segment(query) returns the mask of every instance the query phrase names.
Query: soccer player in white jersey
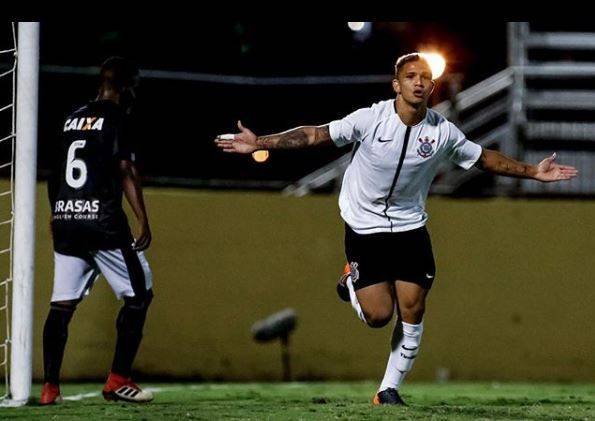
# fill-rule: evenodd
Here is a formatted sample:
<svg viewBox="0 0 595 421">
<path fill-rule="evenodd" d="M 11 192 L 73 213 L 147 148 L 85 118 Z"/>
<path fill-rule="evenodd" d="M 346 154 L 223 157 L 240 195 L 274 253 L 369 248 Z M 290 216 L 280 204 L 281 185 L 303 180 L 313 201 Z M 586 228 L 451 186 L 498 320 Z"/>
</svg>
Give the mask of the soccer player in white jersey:
<svg viewBox="0 0 595 421">
<path fill-rule="evenodd" d="M 345 248 L 349 268 L 336 287 L 341 298 L 350 302 L 360 318 L 369 326 L 376 328 L 386 326 L 396 311 L 397 317 L 391 340 L 391 349 L 384 377 L 373 400 L 374 404 L 405 404 L 397 391 L 419 352 L 422 334 L 425 302 L 436 274 L 430 238 L 426 228 L 425 202 L 430 185 L 441 162 L 450 160 L 466 170 L 474 166 L 496 174 L 551 182 L 570 179 L 577 175 L 576 168 L 555 164 L 555 154 L 534 165 L 516 161 L 496 151 L 485 149 L 469 140 L 456 126 L 441 115 L 426 106 L 434 87 L 431 69 L 421 53 L 412 53 L 401 57 L 396 62 L 393 86 L 397 98 L 379 102 L 323 126 L 302 126 L 278 134 L 258 136 L 238 122 L 240 133 L 219 136 L 214 142 L 225 152 L 248 154 L 261 149 L 296 149 L 334 142 L 338 146 L 355 143 L 354 155 L 344 177 L 339 200 L 341 215 L 345 222 Z"/>
</svg>

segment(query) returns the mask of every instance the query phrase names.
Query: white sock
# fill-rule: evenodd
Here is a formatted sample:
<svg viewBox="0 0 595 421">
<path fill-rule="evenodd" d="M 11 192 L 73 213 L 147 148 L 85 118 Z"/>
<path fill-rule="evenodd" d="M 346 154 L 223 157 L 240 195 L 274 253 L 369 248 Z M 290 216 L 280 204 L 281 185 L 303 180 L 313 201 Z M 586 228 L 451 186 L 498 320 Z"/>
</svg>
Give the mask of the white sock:
<svg viewBox="0 0 595 421">
<path fill-rule="evenodd" d="M 410 324 L 405 322 L 397 321 L 393 333 L 391 342 L 392 350 L 389 357 L 385 374 L 379 389 L 381 391 L 390 388 L 398 389 L 407 374 L 411 369 L 418 353 L 423 331 L 423 321 L 419 324 Z"/>
<path fill-rule="evenodd" d="M 346 284 L 348 288 L 350 297 L 351 304 L 353 308 L 356 312 L 359 318 L 365 323 L 367 323 L 365 316 L 357 298 L 353 285 L 351 275 L 349 275 L 346 281 Z"/>
</svg>

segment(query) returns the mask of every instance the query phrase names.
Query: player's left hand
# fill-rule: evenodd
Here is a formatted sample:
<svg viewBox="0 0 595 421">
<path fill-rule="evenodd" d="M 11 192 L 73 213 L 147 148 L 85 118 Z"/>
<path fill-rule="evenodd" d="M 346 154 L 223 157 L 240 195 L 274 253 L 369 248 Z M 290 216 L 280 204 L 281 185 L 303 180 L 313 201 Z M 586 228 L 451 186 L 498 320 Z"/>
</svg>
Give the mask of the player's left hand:
<svg viewBox="0 0 595 421">
<path fill-rule="evenodd" d="M 151 232 L 148 223 L 141 226 L 139 235 L 133 244 L 133 250 L 138 251 L 142 251 L 148 248 L 151 242 L 152 238 Z"/>
<path fill-rule="evenodd" d="M 575 167 L 569 166 L 559 165 L 554 162 L 556 158 L 556 152 L 551 157 L 546 158 L 539 163 L 537 167 L 537 171 L 534 178 L 543 182 L 551 182 L 571 179 L 577 176 L 578 171 Z"/>
</svg>

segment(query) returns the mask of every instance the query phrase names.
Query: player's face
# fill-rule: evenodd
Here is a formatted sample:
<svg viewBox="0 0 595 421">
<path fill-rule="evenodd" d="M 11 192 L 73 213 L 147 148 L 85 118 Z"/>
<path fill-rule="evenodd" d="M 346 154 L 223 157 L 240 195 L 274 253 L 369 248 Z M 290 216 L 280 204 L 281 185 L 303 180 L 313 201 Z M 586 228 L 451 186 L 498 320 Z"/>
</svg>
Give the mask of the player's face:
<svg viewBox="0 0 595 421">
<path fill-rule="evenodd" d="M 414 105 L 426 104 L 434 88 L 434 83 L 432 79 L 432 73 L 428 64 L 423 60 L 417 60 L 405 64 L 400 70 L 397 78 L 393 80 L 393 87 L 396 93 L 400 95 L 408 103 Z"/>
</svg>

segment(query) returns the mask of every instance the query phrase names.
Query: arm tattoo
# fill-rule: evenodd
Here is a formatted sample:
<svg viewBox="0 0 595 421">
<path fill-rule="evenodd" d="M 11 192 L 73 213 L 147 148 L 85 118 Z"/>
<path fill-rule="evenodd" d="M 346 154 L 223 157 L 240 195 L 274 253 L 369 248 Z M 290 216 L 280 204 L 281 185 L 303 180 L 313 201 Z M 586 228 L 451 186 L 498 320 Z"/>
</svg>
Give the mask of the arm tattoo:
<svg viewBox="0 0 595 421">
<path fill-rule="evenodd" d="M 523 164 L 518 163 L 514 163 L 502 162 L 501 165 L 501 174 L 517 177 L 526 177 L 528 172 L 528 166 Z"/>
<path fill-rule="evenodd" d="M 513 159 L 496 151 L 484 150 L 476 166 L 481 169 L 492 172 L 496 174 L 518 178 L 532 178 L 533 166 Z"/>
<path fill-rule="evenodd" d="M 257 139 L 258 146 L 264 149 L 295 149 L 304 147 L 308 145 L 308 136 L 303 130 L 303 128 L 296 128 L 283 133 L 266 136 L 262 136 Z"/>
<path fill-rule="evenodd" d="M 309 141 L 307 134 L 301 129 L 296 129 L 284 133 L 280 135 L 279 140 L 277 146 L 283 149 L 291 149 L 300 148 L 304 147 L 308 145 Z"/>
<path fill-rule="evenodd" d="M 295 128 L 279 134 L 258 137 L 257 141 L 257 145 L 264 149 L 297 149 L 315 145 L 322 142 L 330 139 L 330 135 L 328 125 L 316 127 L 308 126 Z"/>
<path fill-rule="evenodd" d="M 325 126 L 316 127 L 315 130 L 315 143 L 319 143 L 328 140 L 330 140 L 330 136 L 329 125 L 323 125 Z"/>
</svg>

